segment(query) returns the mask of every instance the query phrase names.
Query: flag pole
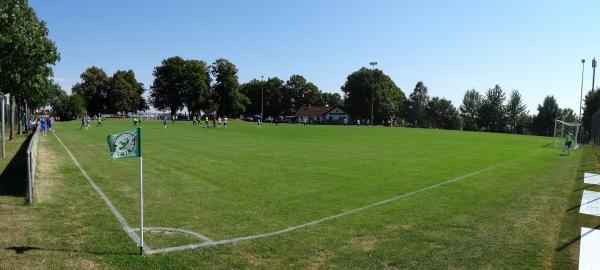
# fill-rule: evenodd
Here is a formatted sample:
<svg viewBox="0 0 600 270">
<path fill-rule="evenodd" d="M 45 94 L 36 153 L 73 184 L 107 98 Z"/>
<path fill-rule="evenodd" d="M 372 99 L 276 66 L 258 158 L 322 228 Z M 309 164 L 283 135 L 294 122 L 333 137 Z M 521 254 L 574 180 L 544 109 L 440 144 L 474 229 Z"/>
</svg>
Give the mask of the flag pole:
<svg viewBox="0 0 600 270">
<path fill-rule="evenodd" d="M 139 177 L 140 199 L 140 255 L 144 255 L 144 236 L 143 238 L 144 233 L 143 210 L 143 162 L 141 146 L 141 127 L 138 127 L 138 140 L 139 162 Z"/>
</svg>

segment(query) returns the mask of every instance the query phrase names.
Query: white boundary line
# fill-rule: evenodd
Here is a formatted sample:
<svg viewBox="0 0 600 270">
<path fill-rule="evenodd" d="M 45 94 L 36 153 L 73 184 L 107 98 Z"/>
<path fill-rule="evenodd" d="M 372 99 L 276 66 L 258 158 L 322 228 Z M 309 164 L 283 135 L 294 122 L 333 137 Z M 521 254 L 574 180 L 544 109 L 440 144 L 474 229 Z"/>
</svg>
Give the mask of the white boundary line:
<svg viewBox="0 0 600 270">
<path fill-rule="evenodd" d="M 528 155 L 523 155 L 523 156 L 499 163 L 486 168 L 475 171 L 465 175 L 461 176 L 432 185 L 388 199 L 377 202 L 334 215 L 287 228 L 281 230 L 265 233 L 216 241 L 185 245 L 165 248 L 161 248 L 150 251 L 148 254 L 164 253 L 197 248 L 202 247 L 233 243 L 247 240 L 251 240 L 274 236 L 293 231 L 309 226 L 318 224 L 322 222 L 338 218 L 374 207 L 392 202 L 404 198 L 445 185 L 455 182 L 468 177 L 472 176 L 500 167 L 517 160 L 523 158 Z"/>
<path fill-rule="evenodd" d="M 243 241 L 269 237 L 278 235 L 297 230 L 341 217 L 398 200 L 404 198 L 445 185 L 509 164 L 528 155 L 528 154 L 506 161 L 451 179 L 435 184 L 413 191 L 347 211 L 302 224 L 271 232 L 264 233 L 228 239 L 218 240 L 213 240 L 203 235 L 182 229 L 174 228 L 150 227 L 143 231 L 164 231 L 177 232 L 189 235 L 203 241 L 199 243 L 156 249 L 151 249 L 145 245 L 146 254 L 153 254 L 164 253 L 217 245 L 233 243 Z M 129 236 L 136 244 L 139 243 L 139 236 L 134 232 L 139 231 L 139 228 L 131 228 L 126 221 L 109 199 L 93 181 L 80 165 L 74 156 L 55 133 L 53 133 L 63 147 L 88 181 L 99 194 L 113 213 Z"/>
<path fill-rule="evenodd" d="M 135 232 L 135 230 L 131 227 L 129 225 L 125 219 L 118 211 L 114 205 L 107 196 L 103 192 L 95 183 L 81 166 L 74 156 L 61 140 L 54 131 L 52 133 L 66 151 L 73 161 L 76 166 L 81 172 L 86 179 L 103 200 L 117 219 L 121 225 L 123 229 L 133 241 L 138 245 L 140 241 L 139 236 Z M 151 250 L 145 244 L 144 249 Z"/>
</svg>

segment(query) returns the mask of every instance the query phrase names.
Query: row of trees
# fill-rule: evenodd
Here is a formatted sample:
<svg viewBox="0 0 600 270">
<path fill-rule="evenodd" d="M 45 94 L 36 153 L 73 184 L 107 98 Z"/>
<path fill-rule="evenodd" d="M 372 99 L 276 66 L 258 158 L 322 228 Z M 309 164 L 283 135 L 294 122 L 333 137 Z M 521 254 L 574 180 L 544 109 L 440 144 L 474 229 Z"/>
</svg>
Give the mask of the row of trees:
<svg viewBox="0 0 600 270">
<path fill-rule="evenodd" d="M 25 111 L 45 105 L 52 96 L 56 93 L 57 87 L 49 78 L 52 74 L 52 65 L 56 63 L 60 57 L 54 42 L 48 38 L 48 29 L 46 23 L 38 19 L 35 13 L 26 0 L 2 0 L 0 4 L 0 93 L 10 95 L 13 105 L 12 112 L 18 111 L 17 115 L 11 115 L 10 139 L 13 135 L 13 123 L 16 116 L 17 130 L 21 130 L 20 123 Z"/>
<path fill-rule="evenodd" d="M 120 70 L 116 72 L 110 77 L 100 68 L 93 66 L 84 71 L 80 76 L 81 82 L 73 86 L 72 93 L 80 97 L 88 113 L 94 115 L 100 113 L 131 112 L 142 111 L 148 109 L 147 103 L 143 97 L 144 89 L 143 84 L 138 82 L 133 71 L 131 70 L 124 71 Z M 57 98 L 64 95 L 60 94 Z"/>
<path fill-rule="evenodd" d="M 90 67 L 81 74 L 81 82 L 75 85 L 70 96 L 51 80 L 53 66 L 60 58 L 55 44 L 49 39 L 46 23 L 38 19 L 26 0 L 4 0 L 0 5 L 0 93 L 9 94 L 17 106 L 12 111 L 23 111 L 49 104 L 66 119 L 75 118 L 86 110 L 89 114 L 123 112 L 134 112 L 148 109 L 149 104 L 160 110 L 168 110 L 173 114 L 185 107 L 192 113 L 207 112 L 216 112 L 221 115 L 260 114 L 263 107 L 265 116 L 280 116 L 293 115 L 300 106 L 341 106 L 355 119 L 374 119 L 375 123 L 390 122 L 400 123 L 408 126 L 505 132 L 532 132 L 542 135 L 551 135 L 555 118 L 571 121 L 577 120 L 573 110 L 559 108 L 554 97 L 548 95 L 537 109 L 537 114 L 530 116 L 518 90 L 513 90 L 507 98 L 498 84 L 483 95 L 474 89 L 466 91 L 462 103 L 458 109 L 447 99 L 428 95 L 428 90 L 423 82 L 418 82 L 409 97 L 382 70 L 362 68 L 350 74 L 341 88 L 343 95 L 324 92 L 300 75 L 292 75 L 287 81 L 274 77 L 263 80 L 254 79 L 244 84 L 239 83 L 237 66 L 225 59 L 218 59 L 210 65 L 201 60 L 187 60 L 177 57 L 165 59 L 153 72 L 155 79 L 150 88 L 150 98 L 147 102 L 143 97 L 146 88 L 136 80 L 133 70 L 117 71 L 110 78 L 101 68 Z M 600 109 L 600 88 L 586 94 L 583 118 L 585 130 L 591 129 L 591 116 Z M 17 124 L 22 115 L 17 113 Z"/>
<path fill-rule="evenodd" d="M 202 111 L 207 112 L 216 112 L 221 115 L 239 116 L 241 114 L 261 114 L 261 101 L 264 115 L 272 116 L 293 115 L 299 107 L 311 105 L 315 106 L 336 105 L 341 104 L 341 95 L 321 92 L 316 85 L 308 81 L 300 75 L 292 75 L 286 82 L 276 77 L 269 78 L 265 80 L 254 79 L 244 84 L 239 83 L 237 66 L 225 59 L 218 59 L 209 66 L 204 61 L 196 60 L 186 60 L 177 56 L 163 60 L 160 66 L 156 67 L 153 73 L 155 78 L 151 87 L 150 102 L 154 107 L 160 110 L 168 110 L 173 114 L 185 107 L 193 114 L 198 114 Z"/>
<path fill-rule="evenodd" d="M 565 121 L 572 122 L 576 121 L 576 117 L 574 111 L 569 108 L 560 109 L 553 95 L 545 97 L 543 103 L 537 107 L 537 114 L 531 115 L 524 104 L 521 96 L 518 90 L 513 90 L 507 99 L 505 94 L 499 85 L 495 86 L 482 95 L 474 89 L 468 90 L 464 95 L 462 103 L 459 109 L 464 130 L 482 130 L 498 132 L 523 133 L 532 133 L 540 135 L 549 135 L 553 134 L 554 122 L 557 118 Z"/>
<path fill-rule="evenodd" d="M 210 65 L 200 60 L 187 60 L 176 56 L 164 60 L 154 70 L 154 81 L 150 88 L 150 103 L 158 110 L 168 110 L 173 114 L 184 108 L 195 115 L 204 112 L 215 112 L 221 115 L 237 116 L 242 114 L 261 115 L 274 117 L 292 115 L 302 106 L 342 106 L 353 119 L 370 120 L 372 106 L 374 123 L 398 123 L 408 126 L 431 128 L 457 129 L 519 133 L 531 132 L 542 135 L 551 134 L 555 118 L 559 118 L 568 121 L 576 121 L 575 113 L 570 109 L 560 109 L 553 96 L 546 97 L 535 116 L 530 116 L 518 90 L 514 90 L 507 96 L 498 84 L 483 94 L 474 89 L 467 90 L 458 109 L 447 99 L 429 95 L 427 86 L 420 80 L 408 97 L 383 70 L 362 68 L 350 74 L 341 89 L 344 97 L 336 93 L 322 92 L 317 86 L 300 75 L 292 75 L 286 82 L 279 78 L 253 79 L 243 84 L 239 83 L 236 65 L 225 59 L 218 59 Z M 144 86 L 136 80 L 133 71 L 117 71 L 110 79 L 101 68 L 90 67 L 81 76 L 82 82 L 73 87 L 73 93 L 81 97 L 89 113 L 113 112 L 133 112 L 146 109 L 147 104 L 143 97 Z M 600 92 L 591 92 L 586 99 L 586 108 L 592 108 L 587 100 L 598 100 L 597 104 L 600 108 Z"/>
</svg>

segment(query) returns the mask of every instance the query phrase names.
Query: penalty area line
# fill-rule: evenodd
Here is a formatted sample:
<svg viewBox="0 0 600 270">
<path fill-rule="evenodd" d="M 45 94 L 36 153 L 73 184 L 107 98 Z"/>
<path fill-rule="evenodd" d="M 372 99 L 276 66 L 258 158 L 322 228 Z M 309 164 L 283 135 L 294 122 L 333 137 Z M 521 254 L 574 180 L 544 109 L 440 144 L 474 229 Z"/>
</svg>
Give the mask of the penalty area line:
<svg viewBox="0 0 600 270">
<path fill-rule="evenodd" d="M 476 175 L 495 169 L 523 158 L 537 151 L 528 154 L 481 169 L 464 175 L 435 184 L 413 191 L 406 193 L 384 200 L 373 203 L 347 211 L 302 224 L 293 226 L 276 231 L 247 236 L 221 240 L 214 240 L 211 242 L 207 242 L 178 246 L 163 248 L 157 248 L 147 253 L 150 254 L 164 253 L 185 250 L 217 245 L 234 243 L 242 241 L 259 239 L 278 235 L 297 230 L 348 215 L 382 205 L 423 192 L 467 178 Z"/>
</svg>

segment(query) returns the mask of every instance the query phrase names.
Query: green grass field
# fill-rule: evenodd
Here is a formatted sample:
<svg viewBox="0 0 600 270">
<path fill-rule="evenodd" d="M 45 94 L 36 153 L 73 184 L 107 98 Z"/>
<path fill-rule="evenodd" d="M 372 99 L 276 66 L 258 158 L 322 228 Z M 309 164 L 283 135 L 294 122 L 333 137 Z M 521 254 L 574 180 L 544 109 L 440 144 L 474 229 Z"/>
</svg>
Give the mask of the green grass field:
<svg viewBox="0 0 600 270">
<path fill-rule="evenodd" d="M 36 205 L 27 209 L 36 220 L 24 242 L 33 249 L 19 255 L 6 249 L 2 251 L 9 266 L 18 266 L 25 260 L 32 268 L 41 263 L 34 258 L 47 258 L 42 264 L 62 268 L 173 268 L 247 268 L 436 269 L 506 269 L 571 268 L 577 265 L 557 247 L 570 240 L 564 231 L 565 211 L 573 201 L 572 188 L 579 174 L 582 151 L 575 151 L 569 156 L 560 156 L 560 150 L 548 146 L 552 139 L 530 136 L 423 129 L 340 126 L 257 125 L 234 121 L 229 129 L 204 129 L 181 121 L 165 129 L 156 121 L 143 122 L 145 226 L 176 228 L 201 234 L 215 241 L 273 232 L 340 214 L 391 198 L 395 200 L 273 236 L 140 257 L 136 255 L 138 249 L 101 198 L 82 175 L 56 137 L 50 134 L 42 138 L 39 170 L 41 175 L 36 187 Z M 111 160 L 105 136 L 131 128 L 131 120 L 108 120 L 103 127 L 80 130 L 78 121 L 57 124 L 56 133 L 90 177 L 109 198 L 131 227 L 138 227 L 138 175 L 136 159 Z M 153 250 L 202 242 L 195 238 L 173 232 L 146 232 L 146 244 Z M 555 262 L 557 254 L 564 257 Z"/>
</svg>

